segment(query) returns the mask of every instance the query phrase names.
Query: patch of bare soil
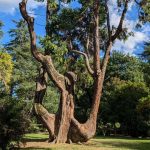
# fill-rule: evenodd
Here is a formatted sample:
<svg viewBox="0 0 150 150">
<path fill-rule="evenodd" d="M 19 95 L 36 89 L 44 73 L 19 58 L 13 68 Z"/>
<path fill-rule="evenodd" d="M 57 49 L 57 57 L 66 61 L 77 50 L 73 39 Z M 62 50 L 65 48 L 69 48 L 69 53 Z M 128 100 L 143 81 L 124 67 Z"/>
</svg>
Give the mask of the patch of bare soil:
<svg viewBox="0 0 150 150">
<path fill-rule="evenodd" d="M 20 144 L 20 148 L 48 148 L 53 144 L 48 143 L 48 141 L 44 141 L 46 142 L 30 142 L 22 143 Z"/>
</svg>

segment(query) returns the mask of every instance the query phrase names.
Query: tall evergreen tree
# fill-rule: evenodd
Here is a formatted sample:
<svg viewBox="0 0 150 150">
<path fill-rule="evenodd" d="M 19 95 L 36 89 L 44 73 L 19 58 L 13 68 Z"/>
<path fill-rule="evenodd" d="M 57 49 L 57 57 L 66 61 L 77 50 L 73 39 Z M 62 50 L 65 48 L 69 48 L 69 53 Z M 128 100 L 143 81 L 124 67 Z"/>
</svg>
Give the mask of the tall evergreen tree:
<svg viewBox="0 0 150 150">
<path fill-rule="evenodd" d="M 14 24 L 15 22 L 16 28 L 10 30 L 9 33 L 9 34 L 11 38 L 10 42 L 5 46 L 8 52 L 9 52 L 13 59 L 14 65 L 13 73 L 13 77 L 11 81 L 11 89 L 10 93 L 12 97 L 14 96 L 20 99 L 26 100 L 30 100 L 34 98 L 35 80 L 37 73 L 37 65 L 34 60 L 30 53 L 30 46 L 29 35 L 26 23 L 22 20 L 18 21 L 13 21 Z"/>
</svg>

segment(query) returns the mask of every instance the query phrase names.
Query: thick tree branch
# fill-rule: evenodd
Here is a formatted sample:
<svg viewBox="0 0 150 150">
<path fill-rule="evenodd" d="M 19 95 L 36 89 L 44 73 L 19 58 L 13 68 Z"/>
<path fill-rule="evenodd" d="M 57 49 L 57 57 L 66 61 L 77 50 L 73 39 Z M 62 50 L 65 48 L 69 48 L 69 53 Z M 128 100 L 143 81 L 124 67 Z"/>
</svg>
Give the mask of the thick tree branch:
<svg viewBox="0 0 150 150">
<path fill-rule="evenodd" d="M 70 52 L 76 53 L 80 55 L 83 55 L 85 59 L 85 61 L 86 67 L 90 75 L 91 74 L 93 77 L 94 71 L 91 69 L 88 57 L 86 53 L 75 50 L 73 50 Z"/>
<path fill-rule="evenodd" d="M 96 76 L 100 74 L 100 52 L 99 54 L 100 50 L 100 42 L 99 37 L 100 39 L 99 30 L 99 11 L 100 7 L 99 0 L 95 0 L 94 3 L 93 7 L 94 15 L 94 25 L 93 29 L 94 29 L 93 35 L 94 45 L 94 72 Z"/>
<path fill-rule="evenodd" d="M 31 43 L 31 51 L 33 55 L 39 62 L 43 62 L 43 58 L 44 56 L 40 53 L 37 51 L 36 42 L 36 35 L 34 31 L 34 18 L 29 16 L 27 13 L 26 8 L 26 6 L 27 0 L 23 0 L 21 1 L 23 2 L 19 3 L 20 9 L 20 13 L 21 11 L 22 16 L 26 21 L 28 25 L 30 35 Z"/>
<path fill-rule="evenodd" d="M 112 37 L 111 40 L 112 38 L 112 42 L 113 41 L 119 36 L 122 31 L 123 27 L 123 23 L 125 18 L 126 12 L 127 14 L 129 0 L 126 0 L 125 2 L 124 9 L 121 16 L 119 24 L 115 33 Z"/>
</svg>

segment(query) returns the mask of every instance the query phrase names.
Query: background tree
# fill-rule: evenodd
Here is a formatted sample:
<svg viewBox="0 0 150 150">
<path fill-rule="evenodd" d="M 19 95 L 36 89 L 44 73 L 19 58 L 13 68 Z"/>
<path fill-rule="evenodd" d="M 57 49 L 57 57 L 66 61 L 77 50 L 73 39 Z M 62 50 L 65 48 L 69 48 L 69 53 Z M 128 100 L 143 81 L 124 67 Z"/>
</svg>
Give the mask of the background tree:
<svg viewBox="0 0 150 150">
<path fill-rule="evenodd" d="M 34 61 L 33 57 L 31 56 L 29 51 L 30 47 L 29 35 L 25 21 L 21 20 L 19 21 L 13 21 L 16 27 L 10 30 L 9 33 L 11 39 L 5 47 L 12 57 L 13 59 L 14 67 L 12 75 L 13 77 L 11 81 L 10 87 L 11 87 L 10 95 L 13 97 L 15 96 L 17 98 L 21 100 L 33 100 L 34 96 L 34 91 L 35 83 L 34 81 L 36 77 L 37 73 L 37 65 Z"/>
<path fill-rule="evenodd" d="M 12 63 L 12 59 L 10 55 L 8 53 L 4 52 L 1 51 L 0 54 L 0 78 L 1 84 L 0 82 L 1 89 L 4 84 L 6 88 L 7 86 L 8 88 L 8 83 L 10 82 L 12 75 L 13 64 Z"/>
<path fill-rule="evenodd" d="M 2 90 L 3 91 L 0 91 L 1 92 L 4 92 L 5 90 L 6 87 L 8 90 L 8 85 L 11 79 L 13 67 L 12 59 L 11 57 L 2 46 L 1 44 L 0 46 L 0 86 Z M 3 24 L 0 20 L 0 38 L 2 38 L 3 34 L 2 28 Z"/>
<path fill-rule="evenodd" d="M 146 46 L 142 54 L 141 53 L 141 57 L 143 61 L 143 66 L 144 78 L 148 87 L 150 87 L 150 75 L 149 77 L 150 71 L 150 47 L 148 43 L 146 43 L 146 45 L 144 46 Z"/>
</svg>

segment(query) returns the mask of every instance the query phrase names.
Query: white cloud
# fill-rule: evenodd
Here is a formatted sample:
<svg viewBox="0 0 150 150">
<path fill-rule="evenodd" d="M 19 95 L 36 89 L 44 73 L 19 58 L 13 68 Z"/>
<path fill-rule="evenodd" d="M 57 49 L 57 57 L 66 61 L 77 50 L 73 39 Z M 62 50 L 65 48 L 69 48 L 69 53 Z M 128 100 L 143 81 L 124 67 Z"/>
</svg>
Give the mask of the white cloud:
<svg viewBox="0 0 150 150">
<path fill-rule="evenodd" d="M 19 8 L 19 2 L 20 4 L 21 0 L 0 0 L 0 12 L 9 14 L 13 14 L 16 10 L 17 9 Z M 31 11 L 31 10 L 43 5 L 45 4 L 43 3 L 37 2 L 33 0 L 28 0 L 27 8 Z"/>
<path fill-rule="evenodd" d="M 139 50 L 139 45 L 137 44 L 140 44 L 144 42 L 144 41 L 148 41 L 149 40 L 148 35 L 147 36 L 144 32 L 140 32 L 138 31 L 134 33 L 134 36 L 130 36 L 127 41 L 123 42 L 125 41 L 116 40 L 116 41 L 113 47 L 114 50 L 123 51 L 125 53 L 133 54 L 138 48 Z"/>
<path fill-rule="evenodd" d="M 132 8 L 133 8 L 134 4 L 133 1 L 129 4 L 129 8 L 127 13 L 126 18 L 124 22 L 123 27 L 125 27 L 129 30 L 127 31 L 130 32 L 132 31 L 134 34 L 134 36 L 131 36 L 125 41 L 116 40 L 113 46 L 113 49 L 120 51 L 124 51 L 122 52 L 132 54 L 139 48 L 139 44 L 143 43 L 149 40 L 150 26 L 149 24 L 143 26 L 140 30 L 139 32 L 136 28 L 137 27 L 135 27 L 138 21 L 138 19 L 133 18 L 128 19 L 131 13 L 135 13 Z M 117 27 L 119 23 L 120 19 L 120 14 L 117 8 L 117 0 L 111 0 L 113 1 L 109 1 L 110 20 L 111 26 L 113 26 Z"/>
</svg>

